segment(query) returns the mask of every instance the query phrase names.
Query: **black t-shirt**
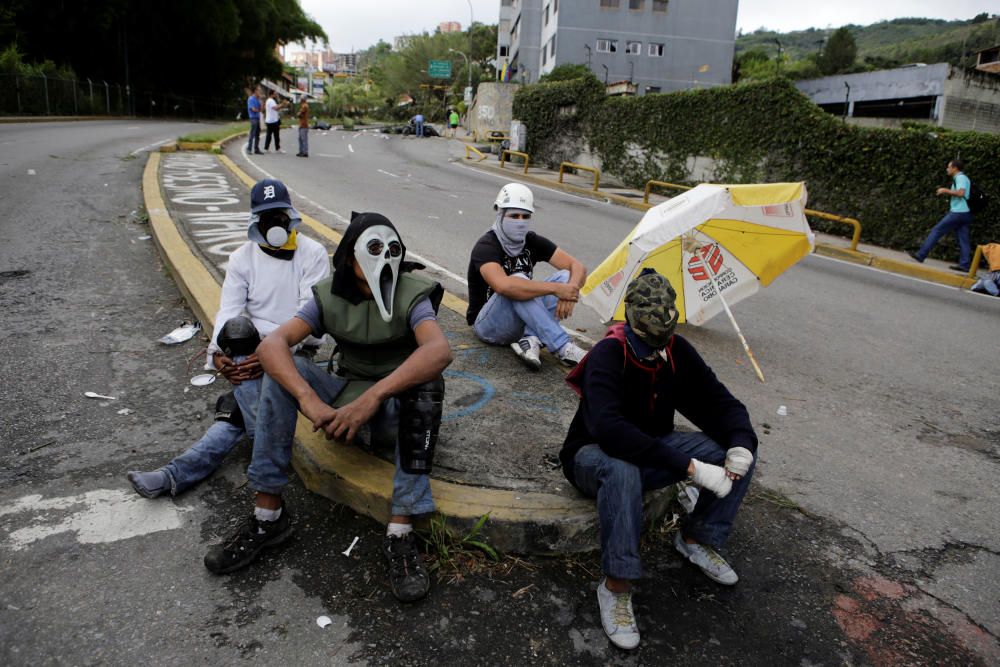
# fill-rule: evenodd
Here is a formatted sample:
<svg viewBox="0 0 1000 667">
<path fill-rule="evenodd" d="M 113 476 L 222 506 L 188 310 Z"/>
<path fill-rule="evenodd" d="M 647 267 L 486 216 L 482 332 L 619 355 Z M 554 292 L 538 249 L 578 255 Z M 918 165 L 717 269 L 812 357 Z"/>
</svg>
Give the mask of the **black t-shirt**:
<svg viewBox="0 0 1000 667">
<path fill-rule="evenodd" d="M 494 231 L 490 230 L 478 240 L 472 251 L 468 272 L 469 306 L 467 313 L 467 324 L 474 324 L 478 313 L 493 293 L 491 288 L 481 275 L 480 270 L 484 264 L 499 263 L 508 276 L 517 273 L 523 274 L 530 279 L 533 275 L 533 269 L 536 263 L 549 261 L 557 249 L 556 245 L 547 238 L 532 232 L 527 233 L 523 252 L 515 257 L 507 255 Z"/>
</svg>

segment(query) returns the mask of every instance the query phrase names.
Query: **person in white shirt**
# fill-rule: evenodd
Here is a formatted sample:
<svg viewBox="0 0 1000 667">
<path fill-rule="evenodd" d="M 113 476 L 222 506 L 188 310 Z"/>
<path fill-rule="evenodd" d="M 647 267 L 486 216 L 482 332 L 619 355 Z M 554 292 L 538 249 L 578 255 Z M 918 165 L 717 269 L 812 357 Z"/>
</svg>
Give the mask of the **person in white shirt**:
<svg viewBox="0 0 1000 667">
<path fill-rule="evenodd" d="M 150 472 L 128 471 L 127 476 L 136 492 L 149 499 L 168 492 L 177 495 L 211 474 L 245 433 L 253 439 L 262 372 L 255 350 L 257 342 L 293 316 L 300 308 L 313 299 L 312 286 L 330 275 L 329 256 L 321 243 L 297 233 L 302 216 L 292 207 L 287 188 L 280 181 L 265 178 L 252 188 L 248 241 L 230 255 L 213 333 L 208 349 L 206 369 L 218 371 L 233 384 L 234 390 L 219 398 L 216 407 L 216 420 L 201 439 L 163 467 Z M 303 341 L 296 353 L 308 355 L 318 347 L 320 340 L 310 337 Z"/>
<path fill-rule="evenodd" d="M 271 139 L 273 135 L 276 152 L 281 152 L 280 145 L 280 110 L 287 106 L 287 101 L 278 102 L 277 98 L 278 96 L 277 92 L 272 90 L 269 94 L 268 98 L 265 104 L 265 121 L 266 129 L 265 144 L 264 151 L 269 150 Z"/>
</svg>

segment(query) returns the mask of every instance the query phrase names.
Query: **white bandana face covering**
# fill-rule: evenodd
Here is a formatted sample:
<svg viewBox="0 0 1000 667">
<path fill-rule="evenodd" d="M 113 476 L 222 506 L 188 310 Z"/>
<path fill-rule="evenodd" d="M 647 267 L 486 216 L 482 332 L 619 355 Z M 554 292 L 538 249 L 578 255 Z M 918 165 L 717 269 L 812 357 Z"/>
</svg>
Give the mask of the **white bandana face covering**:
<svg viewBox="0 0 1000 667">
<path fill-rule="evenodd" d="M 520 209 L 509 208 L 499 210 L 496 221 L 492 227 L 505 252 L 513 258 L 519 255 L 524 251 L 526 237 L 531 225 L 530 218 L 522 218 L 516 219 L 509 216 L 513 214 L 531 214 Z"/>
<path fill-rule="evenodd" d="M 354 256 L 371 290 L 382 319 L 386 322 L 390 322 L 392 318 L 394 297 L 403 251 L 403 247 L 398 236 L 390 227 L 383 225 L 375 225 L 365 230 L 355 243 Z"/>
</svg>

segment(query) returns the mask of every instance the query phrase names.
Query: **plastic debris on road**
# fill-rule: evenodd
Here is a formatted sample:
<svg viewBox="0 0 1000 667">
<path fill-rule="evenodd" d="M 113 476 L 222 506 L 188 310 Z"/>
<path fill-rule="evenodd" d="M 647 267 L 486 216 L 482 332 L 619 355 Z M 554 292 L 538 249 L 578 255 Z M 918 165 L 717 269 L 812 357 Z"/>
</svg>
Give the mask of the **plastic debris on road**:
<svg viewBox="0 0 1000 667">
<path fill-rule="evenodd" d="M 127 415 L 131 414 L 135 411 L 133 410 L 128 408 L 124 408 L 117 411 L 117 414 L 122 415 Z"/>
<path fill-rule="evenodd" d="M 317 625 L 321 628 L 324 628 L 332 624 L 332 620 L 326 615 L 321 615 L 316 620 Z"/>
<path fill-rule="evenodd" d="M 36 175 L 36 171 L 33 169 L 28 169 L 27 172 L 28 175 Z"/>
<path fill-rule="evenodd" d="M 780 416 L 787 416 L 788 412 L 787 411 L 787 407 L 784 405 L 780 405 L 777 410 L 776 414 Z"/>
<path fill-rule="evenodd" d="M 145 235 L 137 237 L 137 240 L 148 240 L 152 238 L 151 235 Z"/>
<path fill-rule="evenodd" d="M 359 536 L 355 536 L 355 537 L 350 545 L 342 554 L 345 556 L 349 557 L 351 552 L 359 540 Z"/>
<path fill-rule="evenodd" d="M 159 339 L 159 342 L 169 345 L 179 344 L 191 339 L 201 330 L 201 325 L 197 322 L 193 323 L 189 322 L 184 322 L 180 327 L 176 328 L 166 335 Z"/>
<path fill-rule="evenodd" d="M 117 400 L 116 397 L 99 394 L 91 391 L 86 391 L 83 395 L 89 398 L 109 400 Z"/>
<path fill-rule="evenodd" d="M 217 374 L 206 373 L 193 376 L 190 380 L 190 383 L 195 386 L 206 386 L 212 384 L 216 380 Z"/>
</svg>

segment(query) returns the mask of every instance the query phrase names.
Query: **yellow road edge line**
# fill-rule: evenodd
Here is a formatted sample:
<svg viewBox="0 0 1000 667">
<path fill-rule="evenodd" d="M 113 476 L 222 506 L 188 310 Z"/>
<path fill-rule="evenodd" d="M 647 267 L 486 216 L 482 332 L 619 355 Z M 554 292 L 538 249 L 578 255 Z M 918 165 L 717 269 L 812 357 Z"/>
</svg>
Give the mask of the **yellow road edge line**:
<svg viewBox="0 0 1000 667">
<path fill-rule="evenodd" d="M 296 469 L 302 477 L 319 482 L 321 477 L 306 464 L 315 465 L 336 479 L 338 488 L 337 500 L 380 521 L 388 517 L 394 466 L 355 447 L 327 442 L 323 436 L 313 432 L 311 422 L 299 414 L 295 436 L 312 461 L 302 461 L 296 447 Z M 497 522 L 519 522 L 557 519 L 561 522 L 594 518 L 595 510 L 593 503 L 584 499 L 536 491 L 518 491 L 482 488 L 432 478 L 431 485 L 438 511 L 448 516 L 472 521 L 487 513 Z M 181 236 L 166 210 L 159 183 L 160 153 L 150 152 L 143 176 L 143 192 L 154 238 L 164 260 L 191 308 L 204 324 L 212 323 L 221 297 L 221 288 Z M 303 218 L 329 238 L 343 238 L 339 234 L 311 218 Z M 235 174 L 246 183 L 253 184 L 249 176 L 233 164 Z M 232 162 L 227 156 L 216 156 L 225 163 Z M 378 498 L 377 506 L 370 503 L 372 498 Z"/>
</svg>

